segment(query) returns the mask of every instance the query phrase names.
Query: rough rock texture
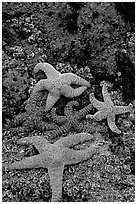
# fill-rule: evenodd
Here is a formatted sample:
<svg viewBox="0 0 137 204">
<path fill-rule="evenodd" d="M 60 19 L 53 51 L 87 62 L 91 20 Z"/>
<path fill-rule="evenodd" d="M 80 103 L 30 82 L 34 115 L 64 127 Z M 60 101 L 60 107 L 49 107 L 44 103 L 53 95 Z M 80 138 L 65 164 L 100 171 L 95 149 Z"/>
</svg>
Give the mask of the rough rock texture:
<svg viewBox="0 0 137 204">
<path fill-rule="evenodd" d="M 71 72 L 85 79 L 91 84 L 91 88 L 85 91 L 80 97 L 74 98 L 80 105 L 81 109 L 89 104 L 89 93 L 94 92 L 97 99 L 102 101 L 101 87 L 99 85 L 102 80 L 110 81 L 113 85 L 109 91 L 112 99 L 116 105 L 124 106 L 130 103 L 134 105 L 133 112 L 129 115 L 125 114 L 116 118 L 120 127 L 122 134 L 118 135 L 108 129 L 101 133 L 104 140 L 110 141 L 109 150 L 113 155 L 106 158 L 97 154 L 91 159 L 80 164 L 73 165 L 65 168 L 63 178 L 63 189 L 62 201 L 66 202 L 70 201 L 111 202 L 127 202 L 134 201 L 135 157 L 135 124 L 134 79 L 135 43 L 134 22 L 130 22 L 122 16 L 116 8 L 115 3 L 93 2 L 67 2 L 49 2 L 2 2 L 2 60 L 3 98 L 2 102 L 3 108 L 3 162 L 12 162 L 23 159 L 26 156 L 32 156 L 37 154 L 36 149 L 32 146 L 26 148 L 15 144 L 22 136 L 17 132 L 13 133 L 9 127 L 10 121 L 18 114 L 24 111 L 25 101 L 29 98 L 34 82 L 34 75 L 33 70 L 35 65 L 39 62 L 47 62 L 51 64 L 61 73 Z M 39 170 L 26 170 L 9 172 L 3 172 L 3 202 L 48 202 L 51 198 L 51 192 L 48 173 L 42 168 Z M 55 106 L 57 110 L 57 114 L 62 115 L 65 106 L 70 100 L 62 96 Z M 105 120 L 93 125 L 108 128 Z M 30 135 L 41 135 L 41 131 L 32 131 Z M 91 114 L 95 114 L 95 109 L 92 109 Z M 51 138 L 50 142 L 54 142 Z"/>
</svg>

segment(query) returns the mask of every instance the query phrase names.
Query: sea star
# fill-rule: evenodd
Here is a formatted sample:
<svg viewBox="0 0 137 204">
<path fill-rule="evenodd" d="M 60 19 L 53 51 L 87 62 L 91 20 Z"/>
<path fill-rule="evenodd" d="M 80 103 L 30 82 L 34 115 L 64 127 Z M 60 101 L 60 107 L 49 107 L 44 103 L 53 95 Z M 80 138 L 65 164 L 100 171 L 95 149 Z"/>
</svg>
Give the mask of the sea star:
<svg viewBox="0 0 137 204">
<path fill-rule="evenodd" d="M 53 106 L 59 99 L 61 95 L 64 95 L 65 97 L 72 98 L 80 95 L 88 88 L 86 87 L 90 87 L 90 83 L 78 76 L 72 73 L 64 73 L 62 74 L 56 70 L 53 66 L 47 63 L 39 63 L 35 66 L 34 71 L 36 73 L 41 70 L 46 74 L 47 78 L 48 79 L 41 79 L 34 87 L 34 88 L 33 92 L 37 92 L 41 90 L 47 90 L 49 91 L 46 103 L 45 112 L 49 111 Z M 76 88 L 75 89 L 70 86 L 71 84 L 80 85 L 80 87 Z"/>
<path fill-rule="evenodd" d="M 17 129 L 20 133 L 20 131 L 23 132 L 28 133 L 34 130 L 35 129 L 42 131 L 49 130 L 57 128 L 57 127 L 58 126 L 53 123 L 45 122 L 43 119 L 44 111 L 45 107 L 43 104 L 45 100 L 46 102 L 47 97 L 47 93 L 48 92 L 44 93 L 44 97 L 42 91 L 39 91 L 41 92 L 31 94 L 31 95 L 27 102 L 26 108 L 26 112 L 20 114 L 16 116 L 13 122 L 12 127 L 16 127 L 20 125 L 22 125 L 22 127 Z"/>
<path fill-rule="evenodd" d="M 81 122 L 81 121 L 91 110 L 93 106 L 92 105 L 92 104 L 87 105 L 87 106 L 82 109 L 78 111 L 74 111 L 73 108 L 73 106 L 79 106 L 79 103 L 76 101 L 72 101 L 68 102 L 64 110 L 64 116 L 58 115 L 56 113 L 56 109 L 54 108 L 52 108 L 51 113 L 51 115 L 53 122 L 57 123 L 59 125 L 63 125 L 49 132 L 52 138 L 56 137 L 63 134 L 67 133 L 71 130 L 73 129 L 74 131 L 81 132 L 87 132 L 92 133 L 97 131 L 100 132 L 100 129 L 95 127 L 95 126 L 90 125 L 89 124 L 88 129 L 86 125 Z"/>
<path fill-rule="evenodd" d="M 121 132 L 117 127 L 115 123 L 115 115 L 117 115 L 129 112 L 132 110 L 133 106 L 131 103 L 127 106 L 115 106 L 108 92 L 106 83 L 105 82 L 101 85 L 103 85 L 102 89 L 102 93 L 104 101 L 104 102 L 99 101 L 95 98 L 94 93 L 91 93 L 90 96 L 90 101 L 93 106 L 98 110 L 94 115 L 87 115 L 86 118 L 88 118 L 92 119 L 96 121 L 100 121 L 104 119 L 107 119 L 107 122 L 110 129 L 114 132 L 118 134 L 122 133 Z"/>
<path fill-rule="evenodd" d="M 47 140 L 40 136 L 26 137 L 19 140 L 18 143 L 23 145 L 27 144 L 31 144 L 35 146 L 39 152 L 40 154 L 26 158 L 23 160 L 19 161 L 9 164 L 3 164 L 3 167 L 8 170 L 21 169 L 41 168 L 47 168 L 48 170 L 52 192 L 52 202 L 56 202 L 60 200 L 62 195 L 62 181 L 64 166 L 67 165 L 75 164 L 86 160 L 90 158 L 94 154 L 98 152 L 99 153 L 107 155 L 109 154 L 108 149 L 108 144 L 104 143 L 100 134 L 96 133 L 93 135 L 86 133 L 81 133 L 77 134 L 73 134 L 58 140 L 54 144 L 50 144 Z M 92 143 L 90 143 L 90 146 L 85 149 L 80 150 L 76 150 L 69 148 L 88 140 L 92 140 Z"/>
</svg>

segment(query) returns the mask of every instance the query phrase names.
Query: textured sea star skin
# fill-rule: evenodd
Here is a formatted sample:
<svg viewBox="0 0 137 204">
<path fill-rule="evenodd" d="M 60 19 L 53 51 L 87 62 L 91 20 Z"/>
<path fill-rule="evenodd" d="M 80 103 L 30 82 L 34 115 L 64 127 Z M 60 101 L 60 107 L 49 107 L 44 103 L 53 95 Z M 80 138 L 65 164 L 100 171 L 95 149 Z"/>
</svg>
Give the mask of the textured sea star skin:
<svg viewBox="0 0 137 204">
<path fill-rule="evenodd" d="M 46 103 L 45 112 L 49 111 L 53 106 L 59 99 L 61 95 L 64 95 L 65 97 L 72 98 L 81 95 L 89 86 L 90 88 L 90 83 L 78 76 L 72 73 L 66 73 L 62 74 L 56 70 L 53 66 L 47 63 L 39 63 L 35 66 L 34 71 L 36 73 L 41 70 L 46 74 L 47 78 L 48 79 L 42 79 L 36 84 L 34 88 L 34 92 L 37 92 L 41 90 L 48 90 L 49 92 Z M 80 85 L 82 87 L 79 87 L 75 89 L 70 86 L 72 84 Z"/>
<path fill-rule="evenodd" d="M 94 115 L 87 115 L 86 118 L 88 118 L 92 119 L 96 121 L 100 121 L 104 119 L 107 119 L 107 122 L 110 129 L 114 132 L 118 134 L 122 133 L 121 132 L 117 127 L 115 123 L 115 115 L 117 115 L 129 112 L 132 110 L 133 106 L 131 103 L 127 106 L 115 106 L 112 100 L 111 99 L 110 95 L 107 90 L 107 86 L 106 83 L 104 83 L 102 89 L 102 93 L 104 101 L 105 102 L 98 101 L 95 97 L 93 93 L 90 94 L 90 101 L 93 106 L 98 110 Z"/>
<path fill-rule="evenodd" d="M 81 132 L 87 132 L 92 133 L 96 131 L 96 129 L 90 125 L 87 131 L 87 128 L 81 121 L 91 110 L 93 106 L 90 104 L 82 109 L 78 111 L 73 111 L 73 106 L 79 106 L 79 103 L 76 101 L 72 101 L 68 102 L 65 108 L 64 112 L 64 116 L 60 116 L 56 114 L 56 109 L 54 108 L 52 108 L 51 113 L 51 115 L 53 122 L 57 123 L 59 125 L 63 125 L 57 128 L 58 129 L 51 130 L 51 137 L 56 137 L 62 134 L 68 133 L 69 131 L 73 129 L 74 131 Z"/>
<path fill-rule="evenodd" d="M 100 144 L 104 142 L 103 141 L 100 134 L 96 133 L 93 135 L 86 133 L 80 133 L 78 134 L 70 135 L 61 139 L 57 141 L 53 144 L 50 144 L 47 140 L 42 137 L 38 136 L 30 137 L 26 137 L 19 140 L 18 143 L 23 145 L 27 144 L 31 144 L 35 146 L 38 150 L 40 154 L 26 158 L 23 160 L 9 164 L 6 164 L 4 167 L 9 170 L 19 169 L 23 169 L 40 168 L 40 167 L 47 168 L 48 170 L 52 192 L 52 202 L 56 202 L 60 200 L 62 195 L 62 181 L 64 166 L 67 165 L 75 164 L 86 160 L 90 158 L 93 154 L 97 152 L 101 152 L 103 154 L 108 154 L 108 144 L 104 144 L 100 146 Z M 70 147 L 88 140 L 94 140 L 94 142 L 90 144 L 91 145 L 87 148 L 82 150 L 78 150 L 70 149 Z"/>
<path fill-rule="evenodd" d="M 46 101 L 47 97 L 47 93 L 44 94 L 44 97 L 42 92 L 37 92 L 39 93 L 33 93 L 30 97 L 27 102 L 26 109 L 25 107 L 26 111 L 25 113 L 22 113 L 16 116 L 15 120 L 13 122 L 13 126 L 16 127 L 20 125 L 24 126 L 17 130 L 27 133 L 31 132 L 35 129 L 42 131 L 49 130 L 51 130 L 57 128 L 57 127 L 58 126 L 53 123 L 45 122 L 42 118 L 44 114 L 44 109 L 43 102 Z M 36 104 L 39 102 L 40 100 L 40 102 L 39 106 Z"/>
</svg>

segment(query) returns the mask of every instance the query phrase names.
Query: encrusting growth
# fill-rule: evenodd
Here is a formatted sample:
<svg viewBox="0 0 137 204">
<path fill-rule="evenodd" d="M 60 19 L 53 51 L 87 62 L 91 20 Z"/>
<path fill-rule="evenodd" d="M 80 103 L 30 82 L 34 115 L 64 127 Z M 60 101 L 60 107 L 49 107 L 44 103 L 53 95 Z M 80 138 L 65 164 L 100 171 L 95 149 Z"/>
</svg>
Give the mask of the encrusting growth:
<svg viewBox="0 0 137 204">
<path fill-rule="evenodd" d="M 99 133 L 94 133 L 93 135 L 86 133 L 80 133 L 78 134 L 73 134 L 58 140 L 54 144 L 50 144 L 47 140 L 42 137 L 38 136 L 30 137 L 26 137 L 19 140 L 18 143 L 21 144 L 25 145 L 30 144 L 34 145 L 36 147 L 40 154 L 26 158 L 23 160 L 9 164 L 3 164 L 4 168 L 9 169 L 7 170 L 22 169 L 41 168 L 39 167 L 47 168 L 49 173 L 51 189 L 52 189 L 52 202 L 56 202 L 60 200 L 62 195 L 62 181 L 64 166 L 67 165 L 75 164 L 86 160 L 90 158 L 96 152 L 107 155 L 109 154 L 108 150 L 108 144 L 104 143 Z M 77 150 L 71 149 L 69 148 L 72 147 L 79 143 L 84 143 L 82 142 L 87 141 L 92 139 L 92 143 L 90 143 L 90 146 L 85 149 L 81 150 Z"/>
<path fill-rule="evenodd" d="M 98 101 L 95 97 L 93 93 L 90 94 L 90 101 L 94 108 L 95 107 L 98 111 L 93 115 L 87 115 L 86 118 L 92 119 L 96 121 L 100 121 L 104 119 L 107 119 L 107 122 L 110 129 L 114 132 L 118 134 L 122 133 L 121 132 L 117 127 L 115 123 L 115 116 L 121 114 L 129 112 L 132 110 L 133 106 L 131 103 L 127 106 L 115 106 L 112 100 L 111 99 L 110 95 L 107 90 L 107 86 L 105 82 L 104 83 L 102 89 L 102 93 L 104 101 L 105 102 Z"/>
<path fill-rule="evenodd" d="M 89 86 L 90 88 L 90 83 L 78 76 L 72 73 L 66 73 L 62 74 L 56 70 L 53 66 L 47 63 L 39 63 L 35 66 L 34 71 L 36 73 L 41 70 L 46 74 L 47 78 L 48 79 L 42 79 L 35 85 L 33 93 L 34 92 L 38 92 L 42 90 L 46 90 L 49 92 L 48 95 L 45 108 L 45 112 L 49 111 L 59 99 L 61 95 L 64 95 L 65 97 L 72 98 L 81 95 Z M 71 87 L 71 84 L 79 85 L 81 87 L 75 88 L 75 89 Z"/>
</svg>

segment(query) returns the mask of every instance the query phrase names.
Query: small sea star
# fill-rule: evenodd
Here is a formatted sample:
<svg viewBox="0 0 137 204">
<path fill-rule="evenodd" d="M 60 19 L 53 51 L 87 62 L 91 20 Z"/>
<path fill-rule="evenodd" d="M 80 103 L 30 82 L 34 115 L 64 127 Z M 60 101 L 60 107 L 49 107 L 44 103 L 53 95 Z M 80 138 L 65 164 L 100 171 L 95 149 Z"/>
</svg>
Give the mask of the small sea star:
<svg viewBox="0 0 137 204">
<path fill-rule="evenodd" d="M 48 170 L 52 192 L 52 202 L 56 202 L 60 200 L 62 195 L 62 181 L 64 166 L 67 165 L 75 164 L 86 160 L 90 158 L 94 154 L 98 152 L 99 153 L 107 155 L 109 154 L 108 150 L 108 144 L 104 143 L 99 133 L 96 133 L 93 135 L 86 133 L 81 133 L 77 134 L 73 134 L 58 140 L 54 144 L 50 144 L 47 140 L 42 137 L 38 136 L 30 137 L 26 137 L 19 140 L 19 144 L 31 144 L 35 146 L 39 152 L 40 154 L 26 158 L 23 160 L 19 161 L 9 164 L 3 164 L 3 167 L 8 170 L 21 169 L 41 168 L 47 168 Z M 80 150 L 76 150 L 69 148 L 88 140 L 92 140 L 93 143 L 89 144 L 91 145 L 85 149 Z"/>
<path fill-rule="evenodd" d="M 35 66 L 34 71 L 36 73 L 41 70 L 46 74 L 47 78 L 48 79 L 41 79 L 34 87 L 34 92 L 37 92 L 43 90 L 47 90 L 49 91 L 46 103 L 45 112 L 49 111 L 53 106 L 59 99 L 61 95 L 64 95 L 65 97 L 72 98 L 80 95 L 88 88 L 86 87 L 90 87 L 90 83 L 78 76 L 72 73 L 64 73 L 62 74 L 56 70 L 53 66 L 47 63 L 39 63 Z M 71 84 L 80 85 L 80 87 L 76 88 L 75 89 L 70 86 Z"/>
<path fill-rule="evenodd" d="M 115 115 L 117 115 L 129 112 L 132 110 L 133 106 L 131 103 L 127 106 L 115 106 L 107 90 L 107 86 L 106 83 L 104 83 L 102 89 L 102 93 L 104 101 L 105 102 L 98 101 L 95 97 L 93 93 L 90 94 L 90 101 L 93 106 L 99 111 L 94 114 L 95 115 L 87 115 L 86 118 L 88 118 L 92 119 L 96 121 L 100 121 L 104 119 L 107 119 L 107 122 L 110 129 L 114 132 L 118 134 L 122 133 L 121 132 L 117 127 L 115 123 Z"/>
<path fill-rule="evenodd" d="M 74 111 L 73 108 L 73 106 L 79 106 L 79 103 L 76 101 L 72 101 L 68 102 L 64 110 L 64 116 L 60 116 L 56 114 L 56 109 L 54 108 L 52 108 L 51 113 L 51 115 L 53 122 L 57 123 L 59 125 L 63 125 L 57 128 L 58 129 L 51 130 L 51 137 L 56 137 L 62 134 L 68 133 L 69 131 L 73 129 L 74 131 L 83 132 L 87 132 L 92 133 L 98 130 L 93 126 L 90 125 L 88 128 L 87 130 L 87 128 L 81 121 L 91 110 L 93 106 L 92 105 L 92 104 L 87 105 L 87 106 L 82 109 L 78 111 Z"/>
<path fill-rule="evenodd" d="M 22 125 L 22 127 L 17 130 L 23 132 L 28 133 L 34 130 L 35 129 L 42 131 L 49 130 L 57 128 L 57 127 L 58 126 L 53 123 L 46 122 L 43 120 L 44 110 L 45 106 L 43 104 L 45 100 L 46 102 L 47 96 L 47 92 L 43 94 L 41 90 L 40 92 L 36 93 L 33 93 L 30 97 L 27 102 L 26 108 L 26 112 L 20 114 L 16 116 L 13 122 L 12 127 L 16 127 L 20 125 Z"/>
</svg>

